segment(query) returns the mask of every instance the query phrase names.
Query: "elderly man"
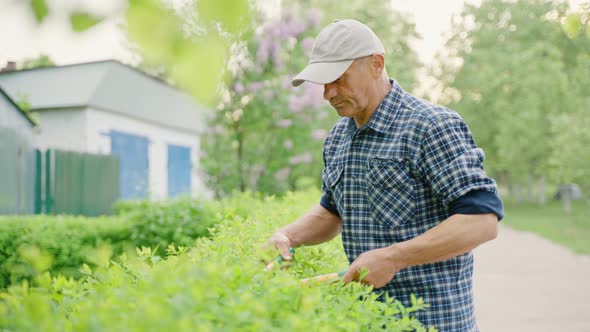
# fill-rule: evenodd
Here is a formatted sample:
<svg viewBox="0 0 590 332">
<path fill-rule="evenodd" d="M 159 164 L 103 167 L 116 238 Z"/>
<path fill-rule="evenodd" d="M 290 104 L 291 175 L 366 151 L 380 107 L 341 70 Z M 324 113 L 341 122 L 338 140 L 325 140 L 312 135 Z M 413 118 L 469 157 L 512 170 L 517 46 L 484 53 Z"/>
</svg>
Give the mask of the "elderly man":
<svg viewBox="0 0 590 332">
<path fill-rule="evenodd" d="M 503 217 L 503 207 L 494 181 L 485 174 L 483 167 L 484 153 L 477 147 L 468 127 L 456 112 L 427 102 L 406 92 L 393 80 L 388 77 L 384 65 L 384 47 L 376 35 L 366 25 L 354 20 L 338 20 L 330 24 L 319 33 L 312 51 L 309 65 L 291 81 L 295 87 L 306 81 L 324 85 L 324 97 L 341 117 L 326 138 L 323 151 L 325 168 L 322 173 L 323 193 L 319 204 L 295 222 L 280 229 L 270 239 L 285 260 L 290 260 L 289 247 L 318 244 L 329 240 L 341 233 L 343 244 L 350 266 L 343 278 L 346 283 L 358 279 L 361 267 L 370 271 L 363 282 L 375 286 L 375 292 L 388 293 L 407 306 L 413 293 L 431 305 L 428 310 L 416 313 L 416 317 L 426 325 L 435 327 L 442 331 L 477 331 L 472 291 L 473 256 L 470 250 L 496 237 L 498 220 Z"/>
</svg>

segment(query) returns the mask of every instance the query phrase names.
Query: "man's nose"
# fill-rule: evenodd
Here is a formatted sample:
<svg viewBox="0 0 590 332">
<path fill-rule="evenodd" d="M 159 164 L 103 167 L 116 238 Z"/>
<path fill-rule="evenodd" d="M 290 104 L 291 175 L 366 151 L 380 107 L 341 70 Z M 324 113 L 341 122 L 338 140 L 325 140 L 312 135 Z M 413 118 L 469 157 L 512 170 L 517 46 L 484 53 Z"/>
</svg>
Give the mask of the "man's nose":
<svg viewBox="0 0 590 332">
<path fill-rule="evenodd" d="M 329 84 L 324 84 L 324 90 L 323 97 L 324 99 L 329 101 L 332 98 L 336 96 L 336 91 L 335 86 L 331 83 L 327 83 Z"/>
</svg>

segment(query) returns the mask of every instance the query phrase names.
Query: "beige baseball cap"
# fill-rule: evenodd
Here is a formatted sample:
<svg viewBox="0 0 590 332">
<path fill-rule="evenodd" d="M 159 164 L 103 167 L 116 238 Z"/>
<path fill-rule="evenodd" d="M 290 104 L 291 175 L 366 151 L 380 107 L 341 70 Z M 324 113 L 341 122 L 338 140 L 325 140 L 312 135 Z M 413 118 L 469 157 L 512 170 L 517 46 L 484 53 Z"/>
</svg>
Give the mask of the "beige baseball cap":
<svg viewBox="0 0 590 332">
<path fill-rule="evenodd" d="M 385 54 L 384 46 L 372 30 L 361 22 L 351 19 L 344 19 L 342 20 L 336 20 L 323 29 L 318 35 L 311 52 L 309 65 L 292 80 L 292 86 L 298 86 L 305 81 L 321 84 L 326 84 L 334 81 L 340 77 L 348 68 L 352 63 L 356 59 L 374 54 Z"/>
</svg>

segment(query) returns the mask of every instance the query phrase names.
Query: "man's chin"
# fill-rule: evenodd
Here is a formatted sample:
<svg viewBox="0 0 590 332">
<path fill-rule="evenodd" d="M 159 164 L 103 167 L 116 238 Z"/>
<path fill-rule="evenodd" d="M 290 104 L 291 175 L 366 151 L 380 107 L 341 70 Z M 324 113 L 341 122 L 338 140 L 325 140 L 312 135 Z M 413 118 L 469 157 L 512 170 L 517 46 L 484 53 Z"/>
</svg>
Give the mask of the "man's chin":
<svg viewBox="0 0 590 332">
<path fill-rule="evenodd" d="M 344 117 L 352 117 L 352 116 L 348 110 L 348 109 L 344 107 L 336 108 L 334 107 L 335 110 L 339 116 Z"/>
</svg>

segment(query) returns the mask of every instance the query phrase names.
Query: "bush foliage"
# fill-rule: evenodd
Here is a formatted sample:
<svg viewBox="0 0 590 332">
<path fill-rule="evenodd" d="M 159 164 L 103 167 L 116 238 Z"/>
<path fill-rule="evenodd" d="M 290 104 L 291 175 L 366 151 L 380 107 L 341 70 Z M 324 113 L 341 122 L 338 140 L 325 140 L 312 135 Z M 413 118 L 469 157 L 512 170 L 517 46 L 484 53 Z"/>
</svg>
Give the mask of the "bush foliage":
<svg viewBox="0 0 590 332">
<path fill-rule="evenodd" d="M 287 270 L 276 268 L 266 272 L 260 258 L 274 258 L 274 251 L 260 250 L 261 246 L 277 227 L 294 219 L 316 202 L 319 192 L 289 194 L 281 199 L 271 198 L 258 199 L 255 195 L 245 194 L 221 204 L 222 222 L 211 230 L 211 237 L 200 237 L 192 247 L 167 247 L 168 258 L 161 258 L 149 248 L 138 249 L 136 254 L 123 254 L 90 268 L 87 264 L 81 269 L 86 277 L 76 280 L 60 276 L 52 277 L 47 273 L 38 275 L 33 281 L 11 286 L 6 292 L 0 294 L 0 328 L 11 330 L 69 331 L 76 330 L 115 330 L 138 331 L 168 330 L 229 331 L 270 331 L 285 330 L 298 331 L 311 328 L 315 331 L 366 331 L 377 330 L 402 331 L 427 331 L 412 315 L 414 311 L 427 308 L 418 298 L 409 309 L 392 300 L 387 303 L 378 302 L 369 287 L 354 283 L 344 286 L 338 283 L 301 285 L 300 278 L 346 269 L 347 264 L 339 239 L 320 246 L 297 248 L 292 267 Z"/>
<path fill-rule="evenodd" d="M 157 248 L 162 252 L 171 244 L 186 246 L 193 245 L 196 238 L 209 235 L 208 229 L 217 220 L 213 214 L 213 207 L 207 207 L 206 203 L 185 199 L 166 202 L 156 202 L 118 203 L 115 208 L 119 216 L 109 217 L 88 218 L 69 216 L 12 216 L 0 218 L 0 289 L 22 280 L 30 280 L 37 273 L 47 271 L 77 278 L 82 276 L 78 268 L 85 262 L 93 266 L 103 260 L 101 256 L 119 255 L 143 246 Z M 30 257 L 41 255 L 43 262 L 38 262 Z"/>
</svg>

